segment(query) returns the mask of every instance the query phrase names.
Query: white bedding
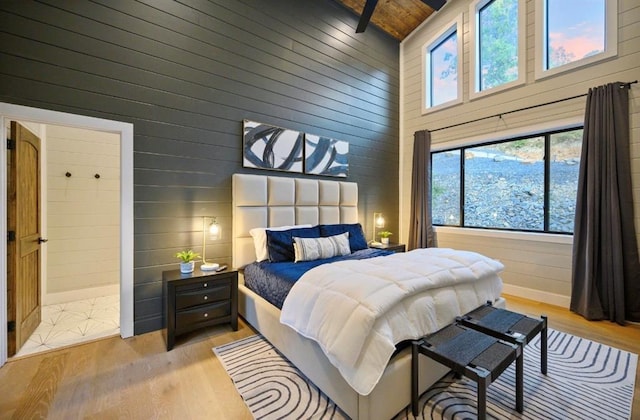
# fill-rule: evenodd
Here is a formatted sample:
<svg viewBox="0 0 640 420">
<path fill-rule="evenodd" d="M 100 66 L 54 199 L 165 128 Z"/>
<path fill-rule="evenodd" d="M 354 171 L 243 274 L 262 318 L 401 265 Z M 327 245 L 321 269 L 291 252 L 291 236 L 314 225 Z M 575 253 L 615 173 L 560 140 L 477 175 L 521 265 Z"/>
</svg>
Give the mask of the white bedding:
<svg viewBox="0 0 640 420">
<path fill-rule="evenodd" d="M 336 366 L 349 385 L 361 395 L 368 395 L 379 380 L 397 344 L 403 340 L 417 338 L 436 331 L 454 320 L 454 318 L 475 308 L 489 300 L 494 301 L 499 297 L 502 289 L 502 282 L 498 275 L 504 267 L 501 263 L 476 253 L 438 248 L 428 248 L 376 258 L 327 264 L 314 268 L 301 277 L 292 288 L 283 305 L 280 321 L 300 334 L 317 342 L 332 364 Z"/>
</svg>

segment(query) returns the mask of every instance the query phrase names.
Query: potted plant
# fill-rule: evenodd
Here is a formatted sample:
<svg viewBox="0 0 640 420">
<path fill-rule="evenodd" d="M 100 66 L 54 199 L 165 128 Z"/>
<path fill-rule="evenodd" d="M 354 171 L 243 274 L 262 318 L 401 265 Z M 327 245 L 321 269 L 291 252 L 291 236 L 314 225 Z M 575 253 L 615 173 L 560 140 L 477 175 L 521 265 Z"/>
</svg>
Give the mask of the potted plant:
<svg viewBox="0 0 640 420">
<path fill-rule="evenodd" d="M 381 238 L 381 243 L 387 245 L 389 244 L 389 238 L 392 234 L 392 232 L 388 231 L 380 231 L 379 234 Z"/>
<path fill-rule="evenodd" d="M 181 260 L 180 269 L 181 273 L 190 273 L 194 271 L 195 265 L 195 258 L 199 257 L 199 254 L 194 252 L 190 249 L 189 250 L 185 250 L 178 252 L 175 256 Z"/>
</svg>

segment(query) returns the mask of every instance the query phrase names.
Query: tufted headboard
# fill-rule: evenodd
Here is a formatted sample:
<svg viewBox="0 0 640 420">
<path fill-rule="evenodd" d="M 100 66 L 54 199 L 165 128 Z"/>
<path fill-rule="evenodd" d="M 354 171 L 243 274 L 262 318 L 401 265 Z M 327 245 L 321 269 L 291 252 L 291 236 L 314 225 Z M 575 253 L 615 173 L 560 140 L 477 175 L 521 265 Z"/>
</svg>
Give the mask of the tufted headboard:
<svg viewBox="0 0 640 420">
<path fill-rule="evenodd" d="M 256 260 L 255 249 L 249 231 L 256 227 L 272 227 L 301 224 L 312 224 L 358 223 L 358 188 L 356 183 L 302 178 L 289 178 L 274 176 L 239 174 L 234 174 L 232 180 L 233 232 L 233 267 L 240 268 Z"/>
</svg>

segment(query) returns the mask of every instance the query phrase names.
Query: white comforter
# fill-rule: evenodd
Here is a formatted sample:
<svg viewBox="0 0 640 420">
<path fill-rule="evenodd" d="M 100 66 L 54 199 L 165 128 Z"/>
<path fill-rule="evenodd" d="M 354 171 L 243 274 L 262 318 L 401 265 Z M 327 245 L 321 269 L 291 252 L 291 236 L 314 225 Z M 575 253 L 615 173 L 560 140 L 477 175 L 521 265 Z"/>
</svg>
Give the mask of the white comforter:
<svg viewBox="0 0 640 420">
<path fill-rule="evenodd" d="M 504 267 L 501 263 L 476 253 L 439 248 L 428 248 L 364 260 L 351 260 L 322 265 L 307 272 L 293 286 L 283 305 L 280 320 L 304 336 L 317 342 L 330 360 L 354 390 L 363 395 L 369 394 L 379 380 L 397 344 L 403 340 L 417 338 L 436 331 L 454 320 L 454 318 L 475 308 L 489 300 L 493 301 L 499 297 L 502 289 L 502 282 L 498 275 Z"/>
</svg>

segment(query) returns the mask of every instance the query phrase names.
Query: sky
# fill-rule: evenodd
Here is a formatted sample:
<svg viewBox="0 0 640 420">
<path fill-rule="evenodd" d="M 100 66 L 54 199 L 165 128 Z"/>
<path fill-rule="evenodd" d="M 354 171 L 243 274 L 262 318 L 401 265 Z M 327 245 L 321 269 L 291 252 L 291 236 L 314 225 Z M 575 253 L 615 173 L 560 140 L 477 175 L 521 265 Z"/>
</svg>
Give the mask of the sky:
<svg viewBox="0 0 640 420">
<path fill-rule="evenodd" d="M 442 72 L 448 69 L 450 61 L 444 61 L 444 55 L 449 54 L 455 57 L 457 54 L 457 37 L 454 36 L 447 39 L 447 41 L 441 44 L 436 50 L 432 50 L 432 62 L 434 77 L 432 77 L 433 103 L 433 107 L 447 101 L 457 98 L 457 74 L 454 73 L 445 78 L 441 78 Z"/>
<path fill-rule="evenodd" d="M 549 22 L 549 44 L 556 49 L 561 46 L 569 53 L 573 53 L 575 60 L 582 58 L 590 52 L 595 50 L 604 51 L 604 0 L 548 0 Z"/>
</svg>

